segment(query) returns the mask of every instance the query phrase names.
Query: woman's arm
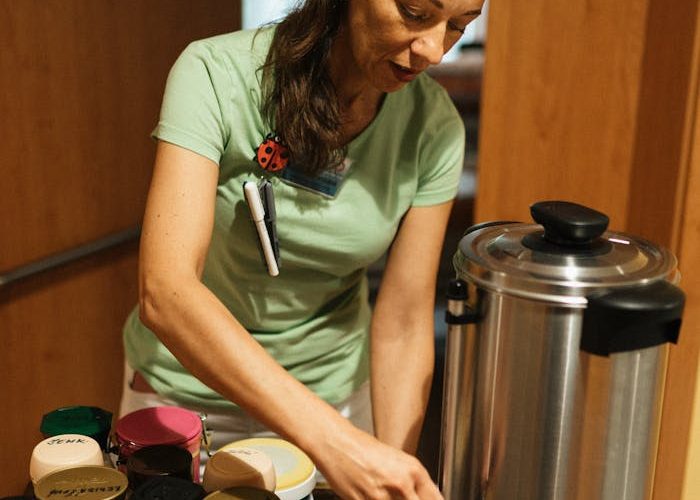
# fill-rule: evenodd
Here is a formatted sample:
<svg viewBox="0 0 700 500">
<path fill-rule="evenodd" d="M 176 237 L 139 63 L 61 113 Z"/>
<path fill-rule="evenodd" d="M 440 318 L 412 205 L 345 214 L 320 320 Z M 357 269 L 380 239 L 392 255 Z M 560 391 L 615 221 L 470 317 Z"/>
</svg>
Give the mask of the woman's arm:
<svg viewBox="0 0 700 500">
<path fill-rule="evenodd" d="M 152 329 L 166 346 L 189 371 L 208 386 L 252 412 L 254 416 L 289 438 L 302 430 L 285 423 L 295 421 L 293 411 L 284 408 L 294 408 L 298 404 L 316 406 L 319 412 L 327 411 L 326 406 L 275 362 L 200 280 L 212 231 L 218 171 L 218 166 L 204 157 L 169 143 L 160 142 L 158 148 L 154 172 L 145 213 L 140 254 L 140 315 L 145 325 Z"/>
<path fill-rule="evenodd" d="M 389 254 L 373 315 L 371 335 L 371 383 L 374 421 L 376 435 L 381 441 L 411 453 L 416 451 L 430 390 L 434 360 L 434 307 L 436 280 L 441 249 L 452 202 L 434 206 L 411 208 L 405 216 Z"/>
<path fill-rule="evenodd" d="M 399 498 L 440 498 L 427 473 L 414 458 L 393 449 L 358 429 L 284 370 L 253 338 L 225 307 L 200 281 L 213 228 L 218 166 L 204 157 L 172 144 L 160 141 L 144 219 L 140 256 L 140 310 L 142 320 L 193 375 L 226 398 L 237 403 L 270 429 L 304 449 L 343 498 L 386 498 L 392 494 Z M 298 408 L 304 408 L 304 418 L 299 418 Z"/>
</svg>

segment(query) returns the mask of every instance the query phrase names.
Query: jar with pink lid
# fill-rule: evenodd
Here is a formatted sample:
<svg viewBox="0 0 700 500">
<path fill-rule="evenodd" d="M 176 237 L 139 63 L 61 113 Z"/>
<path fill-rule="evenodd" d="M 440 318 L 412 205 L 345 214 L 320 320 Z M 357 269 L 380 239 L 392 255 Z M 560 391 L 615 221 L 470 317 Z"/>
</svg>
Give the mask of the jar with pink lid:
<svg viewBox="0 0 700 500">
<path fill-rule="evenodd" d="M 114 438 L 117 451 L 119 469 L 126 472 L 125 465 L 128 457 L 136 451 L 147 446 L 162 445 L 174 445 L 188 450 L 192 456 L 192 477 L 195 482 L 199 482 L 200 458 L 200 450 L 203 433 L 203 425 L 201 417 L 196 413 L 183 408 L 171 406 L 164 406 L 141 409 L 128 414 L 119 419 L 115 425 Z"/>
</svg>

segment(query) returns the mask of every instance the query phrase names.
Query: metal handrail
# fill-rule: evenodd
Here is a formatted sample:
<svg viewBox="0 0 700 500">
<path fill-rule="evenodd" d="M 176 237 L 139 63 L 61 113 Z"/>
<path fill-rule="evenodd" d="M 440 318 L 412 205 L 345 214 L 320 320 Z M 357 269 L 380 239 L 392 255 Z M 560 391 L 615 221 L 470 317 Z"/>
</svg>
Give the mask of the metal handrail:
<svg viewBox="0 0 700 500">
<path fill-rule="evenodd" d="M 65 251 L 59 252 L 44 258 L 37 260 L 0 274 L 0 288 L 10 284 L 56 268 L 132 241 L 138 240 L 141 232 L 141 226 L 136 226 L 78 246 Z"/>
</svg>

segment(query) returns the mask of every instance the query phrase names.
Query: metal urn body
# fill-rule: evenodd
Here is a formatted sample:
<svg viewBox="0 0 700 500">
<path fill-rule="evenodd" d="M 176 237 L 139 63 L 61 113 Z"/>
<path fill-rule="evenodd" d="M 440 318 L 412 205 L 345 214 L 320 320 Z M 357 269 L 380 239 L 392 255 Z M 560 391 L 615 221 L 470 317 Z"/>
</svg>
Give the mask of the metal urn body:
<svg viewBox="0 0 700 500">
<path fill-rule="evenodd" d="M 454 260 L 457 276 L 448 293 L 448 324 L 441 455 L 441 488 L 446 500 L 580 500 L 594 498 L 604 500 L 642 500 L 650 497 L 659 428 L 661 402 L 669 342 L 677 341 L 684 296 L 675 285 L 678 279 L 675 257 L 647 242 L 616 233 L 606 233 L 607 217 L 588 208 L 564 202 L 545 202 L 533 206 L 533 215 L 540 224 L 492 223 L 471 228 L 463 238 Z"/>
</svg>

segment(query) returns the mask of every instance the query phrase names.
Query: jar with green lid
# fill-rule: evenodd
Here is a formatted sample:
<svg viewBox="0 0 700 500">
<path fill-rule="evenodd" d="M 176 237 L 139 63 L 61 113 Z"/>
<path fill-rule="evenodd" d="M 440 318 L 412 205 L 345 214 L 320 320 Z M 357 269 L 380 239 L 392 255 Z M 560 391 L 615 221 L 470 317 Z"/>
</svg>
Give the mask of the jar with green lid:
<svg viewBox="0 0 700 500">
<path fill-rule="evenodd" d="M 39 500 L 50 500 L 62 498 L 80 498 L 84 500 L 121 500 L 126 498 L 128 483 L 126 476 L 118 470 L 107 467 L 97 466 L 84 466 L 58 470 L 43 477 L 38 481 L 34 488 L 35 497 Z"/>
<path fill-rule="evenodd" d="M 97 407 L 87 406 L 70 406 L 56 409 L 44 415 L 41 422 L 40 431 L 46 438 L 64 434 L 78 434 L 88 436 L 96 440 L 102 449 L 107 451 L 109 447 L 109 437 L 112 420 L 112 413 Z"/>
</svg>

